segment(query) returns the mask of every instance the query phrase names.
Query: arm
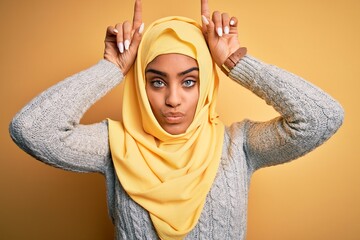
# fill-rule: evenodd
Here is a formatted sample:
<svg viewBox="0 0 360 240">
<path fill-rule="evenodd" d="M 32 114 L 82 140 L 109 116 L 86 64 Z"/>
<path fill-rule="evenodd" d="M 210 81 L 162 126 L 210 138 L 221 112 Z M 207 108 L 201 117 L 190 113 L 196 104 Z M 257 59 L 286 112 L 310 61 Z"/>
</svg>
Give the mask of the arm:
<svg viewBox="0 0 360 240">
<path fill-rule="evenodd" d="M 70 77 L 50 88 L 34 99 L 15 116 L 10 125 L 10 135 L 18 146 L 31 155 L 47 164 L 64 169 L 83 172 L 104 172 L 104 167 L 108 164 L 110 157 L 108 143 L 107 122 L 103 122 L 87 126 L 79 124 L 81 117 L 90 106 L 120 82 L 123 77 L 122 74 L 115 65 L 105 60 L 101 60 L 98 64 L 88 69 Z"/>
<path fill-rule="evenodd" d="M 68 170 L 87 172 L 105 172 L 107 166 L 111 163 L 108 142 L 108 129 L 106 121 L 88 126 L 78 124 L 81 118 L 89 107 L 119 83 L 134 63 L 143 28 L 141 20 L 141 0 L 135 0 L 133 23 L 126 21 L 115 26 L 109 26 L 106 33 L 105 42 L 104 59 L 96 65 L 69 78 L 52 87 L 33 100 L 16 115 L 10 125 L 10 134 L 14 141 L 24 150 L 36 158 L 48 164 Z"/>
<path fill-rule="evenodd" d="M 245 149 L 250 167 L 254 170 L 264 167 L 281 163 L 297 158 L 307 153 L 320 145 L 333 135 L 342 124 L 344 112 L 340 104 L 327 94 L 317 87 L 297 76 L 274 66 L 265 64 L 252 57 L 247 55 L 232 69 L 229 76 L 240 84 L 253 92 L 275 108 L 281 116 L 270 121 L 261 123 L 253 122 L 247 122 L 245 129 Z"/>
<path fill-rule="evenodd" d="M 245 147 L 250 167 L 254 170 L 263 166 L 267 166 L 285 162 L 303 155 L 318 146 L 329 138 L 341 126 L 343 119 L 343 109 L 335 100 L 318 88 L 295 75 L 287 72 L 276 67 L 265 64 L 248 55 L 236 64 L 229 74 L 230 77 L 262 98 L 279 112 L 281 116 L 268 122 L 262 123 L 247 122 L 245 136 L 246 140 Z M 240 47 L 237 29 L 237 19 L 216 11 L 210 17 L 210 11 L 208 5 L 208 0 L 201 0 L 202 30 L 215 63 L 221 68 L 227 59 L 231 58 L 233 62 L 240 55 L 235 53 Z"/>
</svg>

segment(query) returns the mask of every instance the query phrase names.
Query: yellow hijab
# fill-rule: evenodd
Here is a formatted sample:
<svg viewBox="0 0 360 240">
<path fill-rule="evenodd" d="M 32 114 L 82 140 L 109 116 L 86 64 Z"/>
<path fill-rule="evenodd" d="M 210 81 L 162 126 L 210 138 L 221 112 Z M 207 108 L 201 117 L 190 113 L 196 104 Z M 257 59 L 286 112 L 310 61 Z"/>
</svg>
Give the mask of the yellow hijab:
<svg viewBox="0 0 360 240">
<path fill-rule="evenodd" d="M 199 25 L 191 19 L 180 17 L 167 17 L 154 22 L 143 35 L 135 64 L 125 78 L 124 89 L 122 122 L 109 120 L 109 138 L 112 157 L 117 175 L 123 187 L 132 199 L 148 211 L 156 231 L 161 239 L 183 239 L 196 225 L 217 172 L 222 150 L 224 126 L 218 119 L 215 109 L 219 79 L 213 62 Z M 197 60 L 199 68 L 199 99 L 194 119 L 184 134 L 172 135 L 162 129 L 152 112 L 145 89 L 145 68 L 156 56 L 168 53 L 177 53 L 189 56 Z"/>
</svg>

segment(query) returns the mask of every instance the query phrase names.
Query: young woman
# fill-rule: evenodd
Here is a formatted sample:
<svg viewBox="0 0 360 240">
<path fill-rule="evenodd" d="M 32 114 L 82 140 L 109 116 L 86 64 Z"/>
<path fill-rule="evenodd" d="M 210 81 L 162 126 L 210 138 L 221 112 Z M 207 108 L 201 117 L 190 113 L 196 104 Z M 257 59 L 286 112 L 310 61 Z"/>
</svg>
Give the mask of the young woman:
<svg viewBox="0 0 360 240">
<path fill-rule="evenodd" d="M 141 1 L 135 3 L 133 23 L 127 22 L 108 27 L 105 42 L 104 59 L 90 68 L 68 78 L 40 94 L 15 116 L 10 126 L 11 136 L 20 147 L 36 158 L 48 164 L 67 170 L 82 172 L 99 172 L 106 177 L 109 212 L 115 226 L 117 239 L 245 239 L 246 227 L 247 198 L 250 178 L 253 172 L 262 167 L 284 163 L 304 155 L 327 140 L 340 127 L 343 117 L 343 111 L 340 105 L 323 91 L 295 75 L 260 61 L 246 53 L 246 49 L 240 46 L 237 34 L 237 19 L 216 11 L 211 15 L 206 0 L 202 0 L 202 27 L 192 20 L 181 17 L 167 17 L 154 22 L 145 33 L 141 17 Z M 216 71 L 217 64 L 230 78 L 250 90 L 270 104 L 280 113 L 279 117 L 263 123 L 244 120 L 225 128 L 214 111 L 219 81 Z M 90 106 L 114 87 L 124 80 L 123 114 L 121 121 L 107 120 L 91 125 L 79 125 L 80 119 Z"/>
</svg>

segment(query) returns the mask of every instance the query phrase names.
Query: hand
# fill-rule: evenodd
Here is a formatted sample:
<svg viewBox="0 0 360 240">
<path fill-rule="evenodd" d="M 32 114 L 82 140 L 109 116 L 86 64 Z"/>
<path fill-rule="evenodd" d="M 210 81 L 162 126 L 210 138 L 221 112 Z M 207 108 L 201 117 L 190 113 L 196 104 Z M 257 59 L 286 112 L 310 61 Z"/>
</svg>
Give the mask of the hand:
<svg viewBox="0 0 360 240">
<path fill-rule="evenodd" d="M 201 0 L 202 27 L 202 31 L 209 47 L 212 56 L 216 64 L 220 67 L 230 55 L 240 48 L 240 44 L 238 38 L 237 24 L 238 22 L 235 17 L 231 17 L 231 19 L 227 13 L 221 13 L 218 11 L 213 12 L 211 19 L 210 16 L 210 12 L 208 4 L 208 0 Z"/>
<path fill-rule="evenodd" d="M 133 22 L 125 21 L 125 22 L 116 24 L 115 27 L 109 26 L 106 33 L 105 42 L 104 59 L 108 60 L 118 66 L 125 76 L 133 64 L 135 60 L 137 54 L 138 46 L 139 46 L 144 28 L 144 24 L 142 22 L 142 11 L 141 0 L 135 0 L 134 13 L 133 18 Z"/>
</svg>

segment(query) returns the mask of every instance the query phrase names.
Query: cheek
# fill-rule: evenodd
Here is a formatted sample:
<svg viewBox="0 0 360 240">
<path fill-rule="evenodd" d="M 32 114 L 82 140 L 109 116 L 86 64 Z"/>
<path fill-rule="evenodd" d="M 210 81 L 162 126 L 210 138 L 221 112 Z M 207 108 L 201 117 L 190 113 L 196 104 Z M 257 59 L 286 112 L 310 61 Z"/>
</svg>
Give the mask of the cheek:
<svg viewBox="0 0 360 240">
<path fill-rule="evenodd" d="M 192 94 L 191 99 L 192 99 L 191 106 L 192 112 L 195 114 L 198 102 L 199 96 L 198 91 L 196 91 Z"/>
<path fill-rule="evenodd" d="M 150 106 L 153 113 L 157 118 L 157 113 L 159 110 L 161 106 L 160 101 L 161 101 L 161 97 L 156 93 L 150 90 L 146 89 L 146 91 Z"/>
<path fill-rule="evenodd" d="M 157 104 L 158 106 L 156 99 L 158 98 L 151 96 L 153 95 L 148 95 L 149 102 L 151 107 L 153 111 L 156 109 L 157 109 Z"/>
<path fill-rule="evenodd" d="M 154 95 L 154 94 L 153 90 L 152 92 L 149 86 L 148 88 L 148 84 L 146 84 L 146 88 L 145 88 L 148 100 L 151 106 L 155 105 L 154 104 L 154 99 L 156 99 Z"/>
</svg>

